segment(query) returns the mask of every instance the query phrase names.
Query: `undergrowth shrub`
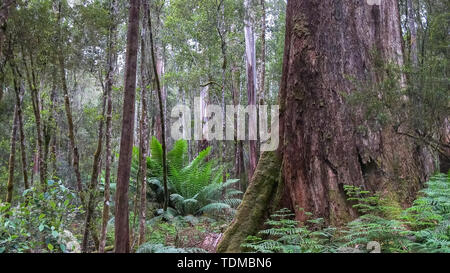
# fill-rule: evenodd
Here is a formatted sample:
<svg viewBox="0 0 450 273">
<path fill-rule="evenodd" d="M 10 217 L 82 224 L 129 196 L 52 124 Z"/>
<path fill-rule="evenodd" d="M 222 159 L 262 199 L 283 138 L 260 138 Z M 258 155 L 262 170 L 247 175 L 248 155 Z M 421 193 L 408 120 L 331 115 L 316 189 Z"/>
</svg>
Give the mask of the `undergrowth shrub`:
<svg viewBox="0 0 450 273">
<path fill-rule="evenodd" d="M 0 253 L 5 252 L 11 253 L 30 252 L 71 252 L 77 243 L 73 244 L 74 239 L 69 230 L 70 226 L 80 209 L 75 205 L 76 195 L 60 181 L 49 180 L 46 192 L 33 188 L 23 191 L 22 200 L 18 206 L 12 206 L 9 204 L 0 203 Z"/>
</svg>

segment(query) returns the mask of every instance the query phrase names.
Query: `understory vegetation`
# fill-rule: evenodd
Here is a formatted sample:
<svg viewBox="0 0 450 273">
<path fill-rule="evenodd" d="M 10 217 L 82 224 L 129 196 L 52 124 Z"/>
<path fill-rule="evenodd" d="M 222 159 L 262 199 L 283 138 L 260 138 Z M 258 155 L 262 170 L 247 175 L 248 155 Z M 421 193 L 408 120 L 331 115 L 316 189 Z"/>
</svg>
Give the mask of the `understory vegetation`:
<svg viewBox="0 0 450 273">
<path fill-rule="evenodd" d="M 304 223 L 293 220 L 294 215 L 289 209 L 282 209 L 271 215 L 270 219 L 265 222 L 266 229 L 261 230 L 257 236 L 249 236 L 242 246 L 247 252 L 270 253 L 337 253 L 341 252 L 348 253 L 380 252 L 385 253 L 416 253 L 420 252 L 431 253 L 450 253 L 450 175 L 438 174 L 429 180 L 426 188 L 422 190 L 412 206 L 406 209 L 402 209 L 396 206 L 390 206 L 388 202 L 377 194 L 374 195 L 357 187 L 347 185 L 345 188 L 349 201 L 354 202 L 353 207 L 359 211 L 360 216 L 343 227 L 328 227 L 324 225 L 323 219 L 311 219 Z M 313 215 L 306 212 L 309 217 Z"/>
<path fill-rule="evenodd" d="M 237 179 L 222 180 L 223 173 L 214 160 L 206 160 L 210 153 L 210 147 L 202 151 L 189 163 L 187 151 L 187 143 L 184 139 L 176 142 L 173 149 L 168 153 L 170 205 L 165 212 L 162 208 L 163 197 L 161 143 L 154 137 L 151 143 L 152 156 L 147 158 L 147 181 L 150 188 L 148 200 L 153 205 L 148 207 L 149 218 L 146 222 L 147 235 L 146 242 L 136 252 L 165 252 L 187 250 L 191 249 L 199 251 L 200 246 L 208 234 L 218 234 L 223 232 L 234 213 L 241 200 L 242 192 L 236 188 Z M 80 238 L 75 235 L 82 229 L 77 223 L 82 222 L 84 210 L 77 200 L 76 192 L 65 187 L 62 181 L 48 180 L 46 192 L 40 191 L 40 185 L 23 192 L 19 206 L 15 207 L 2 203 L 0 207 L 0 252 L 80 252 Z M 114 217 L 108 221 L 109 230 L 107 242 L 112 246 Z M 138 194 L 135 184 L 137 180 L 137 170 L 132 166 L 132 193 Z M 139 150 L 136 146 L 133 151 L 133 166 L 137 165 Z M 132 227 L 137 234 L 139 226 L 136 221 L 132 221 Z M 103 207 L 99 204 L 96 211 L 101 212 Z M 132 213 L 131 218 L 136 220 L 137 216 Z M 113 184 L 112 190 L 116 189 Z"/>
</svg>

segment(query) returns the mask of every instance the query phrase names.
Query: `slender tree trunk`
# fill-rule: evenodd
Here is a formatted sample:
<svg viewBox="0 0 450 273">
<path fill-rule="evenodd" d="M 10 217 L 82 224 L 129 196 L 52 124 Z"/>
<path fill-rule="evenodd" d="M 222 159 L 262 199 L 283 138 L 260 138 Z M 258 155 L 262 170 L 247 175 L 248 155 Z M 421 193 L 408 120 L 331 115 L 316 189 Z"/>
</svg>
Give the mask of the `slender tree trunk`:
<svg viewBox="0 0 450 273">
<path fill-rule="evenodd" d="M 49 167 L 49 158 L 52 167 L 52 171 L 50 173 L 50 168 L 47 168 L 51 178 L 53 178 L 55 174 L 56 170 L 55 171 L 56 159 L 55 157 L 56 151 L 54 144 L 56 140 L 56 136 L 57 124 L 55 119 L 57 112 L 56 114 L 57 90 L 57 84 L 58 72 L 56 67 L 54 66 L 52 76 L 53 83 L 52 90 L 50 96 L 50 100 L 49 111 L 50 113 L 46 122 L 46 125 L 44 129 L 44 160 Z"/>
<path fill-rule="evenodd" d="M 107 94 L 106 95 L 106 88 L 103 95 L 102 110 L 102 117 L 99 123 L 98 131 L 98 135 L 97 148 L 94 154 L 93 165 L 92 169 L 91 178 L 88 190 L 88 201 L 85 222 L 83 238 L 82 245 L 82 252 L 86 253 L 88 250 L 88 243 L 89 231 L 93 229 L 93 227 L 91 223 L 96 203 L 98 179 L 99 173 L 101 156 L 103 144 L 103 135 L 104 119 L 106 106 Z M 94 234 L 91 235 L 96 238 Z"/>
<path fill-rule="evenodd" d="M 63 41 L 61 19 L 62 5 L 60 0 L 59 5 L 58 21 L 59 23 L 59 50 L 58 55 L 60 78 L 64 96 L 64 101 L 65 109 L 68 125 L 68 130 L 70 145 L 72 152 L 73 159 L 72 161 L 75 174 L 76 178 L 77 188 L 81 201 L 84 207 L 86 204 L 85 199 L 79 166 L 79 159 L 80 161 L 79 151 L 76 142 L 72 111 L 70 98 L 68 90 L 66 78 L 65 63 L 63 45 Z"/>
<path fill-rule="evenodd" d="M 227 57 L 227 44 L 226 37 L 227 31 L 225 28 L 225 5 L 223 0 L 220 0 L 217 12 L 218 22 L 217 27 L 217 31 L 221 41 L 222 65 L 222 81 L 221 85 L 222 105 L 221 104 L 222 110 L 222 130 L 224 137 L 226 134 L 226 102 L 225 97 L 226 87 L 225 89 L 226 81 Z M 222 153 L 221 151 L 222 157 L 222 161 L 224 166 L 227 161 L 226 150 L 227 152 L 226 141 L 222 141 Z M 223 179 L 225 182 L 226 176 L 226 168 L 223 171 Z"/>
<path fill-rule="evenodd" d="M 34 175 L 39 172 L 38 171 L 39 167 L 38 154 L 37 141 L 35 144 L 35 149 L 33 155 L 33 167 L 31 173 L 30 182 L 32 186 L 34 182 Z"/>
<path fill-rule="evenodd" d="M 105 87 L 107 100 L 106 123 L 106 137 L 105 172 L 105 176 L 104 197 L 102 217 L 102 224 L 99 250 L 100 254 L 105 252 L 107 228 L 109 218 L 110 204 L 110 191 L 111 169 L 111 148 L 112 126 L 112 88 L 114 81 L 114 79 L 116 48 L 115 44 L 117 37 L 117 26 L 115 22 L 112 22 L 109 28 L 108 61 L 108 71 L 107 71 Z M 110 16 L 111 20 L 114 20 L 117 13 L 117 4 L 116 0 L 111 0 L 110 7 Z"/>
<path fill-rule="evenodd" d="M 35 118 L 36 129 L 37 139 L 37 160 L 39 168 L 40 178 L 40 182 L 45 192 L 47 186 L 46 177 L 46 163 L 44 159 L 44 150 L 43 131 L 43 127 L 41 119 L 41 105 L 39 91 L 36 77 L 34 64 L 33 57 L 31 53 L 29 54 L 30 62 L 30 67 L 29 69 L 25 57 L 23 47 L 22 50 L 23 61 L 26 72 L 27 79 L 31 95 L 33 110 Z"/>
<path fill-rule="evenodd" d="M 155 95 L 156 97 L 155 104 L 157 112 L 158 112 L 155 118 L 155 124 L 154 129 L 155 133 L 155 137 L 162 143 L 162 130 L 161 132 L 162 124 L 161 118 L 159 114 L 161 110 L 159 105 L 158 98 L 159 95 L 158 90 L 155 90 Z M 163 75 L 163 61 L 159 55 L 157 46 L 155 44 L 154 50 L 155 52 L 156 64 L 158 75 L 158 79 L 161 79 Z M 160 81 L 161 94 L 163 102 L 164 102 L 166 98 L 163 87 L 162 88 L 161 83 Z M 156 79 L 155 75 L 153 82 L 153 86 L 157 87 Z M 164 111 L 164 107 L 163 106 L 162 111 Z"/>
<path fill-rule="evenodd" d="M 323 218 L 328 224 L 341 225 L 358 216 L 347 199 L 344 190 L 344 185 L 351 185 L 382 194 L 390 193 L 389 199 L 401 206 L 406 206 L 411 203 L 425 179 L 420 160 L 414 156 L 415 144 L 405 137 L 398 136 L 390 126 L 383 129 L 369 128 L 367 135 L 358 133 L 357 127 L 362 124 L 362 120 L 356 121 L 352 118 L 353 110 L 345 102 L 341 93 L 351 93 L 354 89 L 354 82 L 347 77 L 375 82 L 383 79 L 387 75 L 377 75 L 372 52 L 378 50 L 384 62 L 393 62 L 402 66 L 402 50 L 398 4 L 395 0 L 382 0 L 380 6 L 361 2 L 324 0 L 289 0 L 287 5 L 285 50 L 280 95 L 280 143 L 278 151 L 263 153 L 252 181 L 237 212 L 234 222 L 226 232 L 218 248 L 219 253 L 240 251 L 240 245 L 247 236 L 258 231 L 270 211 L 279 207 L 287 207 L 294 211 L 297 220 L 304 222 L 307 218 L 306 212 L 311 212 L 313 216 Z"/>
<path fill-rule="evenodd" d="M 265 99 L 265 85 L 266 63 L 266 15 L 265 0 L 261 0 L 262 17 L 261 18 L 261 67 L 260 71 L 259 100 L 259 104 L 263 106 Z"/>
<path fill-rule="evenodd" d="M 24 131 L 23 114 L 23 99 L 24 93 L 21 87 L 20 83 L 20 79 L 18 79 L 18 74 L 15 69 L 15 67 L 12 67 L 13 75 L 13 82 L 15 91 L 16 99 L 16 103 L 18 119 L 20 142 L 21 153 L 22 171 L 25 190 L 30 188 L 28 177 L 28 172 L 26 152 L 25 137 Z"/>
<path fill-rule="evenodd" d="M 61 54 L 59 58 L 59 62 L 60 74 L 62 86 L 64 97 L 64 101 L 66 116 L 68 124 L 68 128 L 69 140 L 73 158 L 72 159 L 73 166 L 76 177 L 77 187 L 78 193 L 79 191 L 80 199 L 84 205 L 85 201 L 82 182 L 81 178 L 81 174 L 79 168 L 79 160 L 80 158 L 78 149 L 75 138 L 75 133 L 73 119 L 71 104 L 66 81 L 65 72 L 64 56 Z"/>
<path fill-rule="evenodd" d="M 143 29 L 141 43 L 141 108 L 139 144 L 140 145 L 139 162 L 139 176 L 141 188 L 140 190 L 139 229 L 139 239 L 138 244 L 140 245 L 145 242 L 146 221 L 147 183 L 147 166 L 148 144 L 149 131 L 148 130 L 148 114 L 147 109 L 148 105 L 147 100 L 148 78 L 146 53 L 146 37 L 148 30 L 146 23 L 148 19 L 147 16 L 148 2 L 144 0 L 143 5 L 144 10 L 143 15 Z"/>
<path fill-rule="evenodd" d="M 147 75 L 146 53 L 146 40 L 145 40 L 148 29 L 146 26 L 147 15 L 146 11 L 148 8 L 148 2 L 144 0 L 143 5 L 144 10 L 143 15 L 143 29 L 141 43 L 141 95 L 140 93 L 141 101 L 141 114 L 140 119 L 139 142 L 139 167 L 140 191 L 139 225 L 139 237 L 138 244 L 140 245 L 145 242 L 145 232 L 146 228 L 145 224 L 146 220 L 147 184 L 147 166 L 148 144 L 148 138 L 149 134 L 148 130 L 147 97 L 148 82 Z"/>
<path fill-rule="evenodd" d="M 248 105 L 256 106 L 256 59 L 255 40 L 253 26 L 253 21 L 250 14 L 251 4 L 251 0 L 245 0 L 244 5 L 246 12 L 244 22 L 244 28 L 246 51 L 246 61 L 247 83 Z M 248 177 L 250 182 L 256 167 L 258 161 L 257 154 L 258 154 L 257 147 L 257 139 L 249 139 L 249 160 Z M 254 116 L 252 121 L 252 115 L 250 115 L 249 124 L 257 124 L 257 118 L 258 117 Z"/>
<path fill-rule="evenodd" d="M 241 190 L 245 187 L 247 183 L 245 182 L 247 179 L 245 176 L 245 167 L 243 151 L 243 140 L 238 140 L 237 131 L 237 120 L 235 117 L 234 121 L 234 125 L 235 131 L 234 135 L 235 151 L 234 163 L 235 177 L 240 179 L 239 186 Z M 241 96 L 240 91 L 240 73 L 237 67 L 233 67 L 231 72 L 232 76 L 233 96 L 233 104 L 235 107 L 239 105 Z"/>
<path fill-rule="evenodd" d="M 18 109 L 17 104 L 14 109 L 13 123 L 12 126 L 10 142 L 10 149 L 9 164 L 8 175 L 7 190 L 6 203 L 7 203 L 11 204 L 13 195 L 14 183 L 15 160 L 16 147 L 16 143 L 18 119 Z"/>
<path fill-rule="evenodd" d="M 155 79 L 158 95 L 159 112 L 159 116 L 161 123 L 161 133 L 162 131 L 161 141 L 163 153 L 162 158 L 163 156 L 163 180 L 165 201 L 164 202 L 164 211 L 166 211 L 169 203 L 169 196 L 167 183 L 167 152 L 165 132 L 165 123 L 163 101 L 163 97 L 157 66 L 157 60 L 155 54 L 153 35 L 151 20 L 151 16 L 150 7 L 146 9 L 148 21 L 148 27 L 150 39 L 150 48 Z"/>
<path fill-rule="evenodd" d="M 115 253 L 127 253 L 130 251 L 129 232 L 129 224 L 128 193 L 133 143 L 136 88 L 137 55 L 139 38 L 139 20 L 140 0 L 130 0 L 126 57 L 125 80 L 125 86 L 123 110 L 122 130 L 120 147 L 119 160 L 117 179 L 116 202 L 115 213 Z"/>
<path fill-rule="evenodd" d="M 57 169 L 56 146 L 58 134 L 58 127 L 57 122 L 55 118 L 57 115 L 57 90 L 55 85 L 55 89 L 52 90 L 51 99 L 51 117 L 49 120 L 49 125 L 51 129 L 51 137 L 49 145 L 50 145 L 50 161 L 52 169 L 51 174 L 51 178 L 56 177 L 57 173 Z M 55 71 L 55 80 L 56 82 L 57 75 L 57 71 Z"/>
<path fill-rule="evenodd" d="M 208 137 L 208 130 L 207 126 L 204 125 L 207 124 L 209 118 L 206 111 L 206 108 L 209 103 L 210 98 L 209 91 L 210 87 L 209 84 L 208 84 L 201 89 L 200 94 L 201 114 L 200 119 L 201 117 L 202 134 L 202 138 L 199 142 L 198 149 L 198 153 L 208 148 L 209 144 Z M 209 159 L 209 155 L 206 159 L 207 162 Z"/>
<path fill-rule="evenodd" d="M 416 15 L 413 0 L 407 0 L 408 19 L 408 23 L 410 34 L 410 47 L 409 45 L 410 61 L 411 63 L 414 68 L 417 68 L 418 64 L 418 56 L 417 35 L 417 31 L 415 15 Z"/>
</svg>

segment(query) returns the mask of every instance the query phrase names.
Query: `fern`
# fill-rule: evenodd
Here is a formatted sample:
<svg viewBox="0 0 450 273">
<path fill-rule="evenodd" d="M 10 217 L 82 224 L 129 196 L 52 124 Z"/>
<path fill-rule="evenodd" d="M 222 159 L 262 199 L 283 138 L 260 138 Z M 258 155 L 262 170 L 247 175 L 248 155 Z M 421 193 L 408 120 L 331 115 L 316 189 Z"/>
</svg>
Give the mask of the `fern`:
<svg viewBox="0 0 450 273">
<path fill-rule="evenodd" d="M 308 222 L 314 226 L 312 227 L 305 225 L 300 227 L 300 222 L 290 219 L 295 216 L 287 209 L 282 209 L 272 214 L 269 220 L 264 223 L 271 228 L 260 231 L 257 236 L 249 236 L 241 246 L 242 247 L 252 252 L 265 253 L 301 253 L 324 252 L 334 252 L 335 247 L 331 240 L 336 229 L 332 228 L 321 229 L 318 231 L 314 231 L 313 228 L 318 228 L 322 223 L 324 219 L 315 219 Z"/>
<path fill-rule="evenodd" d="M 439 252 L 450 253 L 450 175 L 438 174 L 430 179 L 427 183 L 427 188 L 421 191 L 422 196 L 415 201 L 413 206 L 406 210 L 405 220 L 412 230 L 409 235 L 414 237 L 415 241 L 409 244 L 413 251 L 422 252 Z"/>
<path fill-rule="evenodd" d="M 431 178 L 427 183 L 427 187 L 421 191 L 418 199 L 414 202 L 413 206 L 405 210 L 387 205 L 386 201 L 377 194 L 373 194 L 357 187 L 349 186 L 344 187 L 350 201 L 354 203 L 354 207 L 361 213 L 360 217 L 339 229 L 331 227 L 323 228 L 324 221 L 320 218 L 309 220 L 301 227 L 297 221 L 292 219 L 296 216 L 286 209 L 275 212 L 265 223 L 268 228 L 262 230 L 255 236 L 249 236 L 241 246 L 248 251 L 261 253 L 336 252 L 364 252 L 369 242 L 375 241 L 380 244 L 382 252 L 416 252 L 439 253 L 450 253 L 450 180 L 449 175 L 440 174 Z M 306 212 L 307 217 L 312 215 Z M 392 214 L 393 210 L 398 213 Z"/>
<path fill-rule="evenodd" d="M 235 208 L 240 204 L 241 200 L 239 196 L 244 194 L 231 186 L 240 181 L 235 179 L 222 182 L 222 168 L 214 168 L 215 160 L 206 161 L 207 157 L 210 155 L 211 151 L 210 147 L 202 151 L 190 162 L 188 162 L 187 145 L 187 141 L 180 140 L 175 142 L 172 150 L 168 152 L 168 184 L 170 196 L 170 205 L 181 215 L 199 215 L 204 213 L 211 214 L 215 214 L 219 212 L 226 212 L 233 213 Z M 164 201 L 164 191 L 162 181 L 162 146 L 154 136 L 151 142 L 151 147 L 152 156 L 147 158 L 147 173 L 149 186 L 155 195 L 158 202 Z M 132 178 L 136 178 L 137 174 L 139 157 L 139 149 L 134 147 L 132 161 Z"/>
</svg>

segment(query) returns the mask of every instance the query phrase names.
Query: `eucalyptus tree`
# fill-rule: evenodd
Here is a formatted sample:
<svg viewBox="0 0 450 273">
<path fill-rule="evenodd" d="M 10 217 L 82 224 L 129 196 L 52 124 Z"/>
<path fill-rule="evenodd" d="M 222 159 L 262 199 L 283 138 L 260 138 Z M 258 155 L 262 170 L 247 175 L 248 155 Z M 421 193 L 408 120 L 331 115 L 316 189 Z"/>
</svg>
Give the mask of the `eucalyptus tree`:
<svg viewBox="0 0 450 273">
<path fill-rule="evenodd" d="M 256 107 L 257 93 L 257 76 L 256 69 L 257 71 L 256 56 L 255 34 L 254 29 L 254 15 L 252 11 L 253 9 L 251 0 L 245 0 L 244 3 L 245 10 L 246 12 L 244 20 L 245 46 L 247 85 L 247 89 L 248 105 Z M 254 136 L 249 136 L 249 156 L 248 179 L 250 182 L 258 162 L 257 141 L 256 135 L 252 135 Z M 254 114 L 250 116 L 249 124 L 257 124 L 257 116 Z"/>
<path fill-rule="evenodd" d="M 136 88 L 137 55 L 139 40 L 139 26 L 140 0 L 130 0 L 127 41 L 125 77 L 125 86 L 122 125 L 122 133 L 120 146 L 119 161 L 117 176 L 116 206 L 115 209 L 115 253 L 126 253 L 130 251 L 129 232 L 128 190 L 129 184 L 130 174 L 133 143 Z"/>
<path fill-rule="evenodd" d="M 423 158 L 415 156 L 416 144 L 406 137 L 396 134 L 392 126 L 381 127 L 365 123 L 363 117 L 353 118 L 354 112 L 343 96 L 356 92 L 355 84 L 359 81 L 374 83 L 387 81 L 397 88 L 403 84 L 401 76 L 393 77 L 384 71 L 377 70 L 377 64 L 393 64 L 401 66 L 403 62 L 398 3 L 394 0 L 384 0 L 382 5 L 370 5 L 360 2 L 299 0 L 288 0 L 286 13 L 286 38 L 284 50 L 283 72 L 280 91 L 280 137 L 282 141 L 277 152 L 264 153 L 233 223 L 227 230 L 218 248 L 218 252 L 235 252 L 240 250 L 243 240 L 256 232 L 263 223 L 266 212 L 279 206 L 294 208 L 296 219 L 303 222 L 307 217 L 306 212 L 310 212 L 316 217 L 322 217 L 328 224 L 338 225 L 344 221 L 357 217 L 357 213 L 347 201 L 343 185 L 351 185 L 382 193 L 389 192 L 396 194 L 391 201 L 401 204 L 412 200 L 426 178 L 425 168 L 419 167 L 428 164 Z M 380 58 L 374 58 L 373 50 L 379 51 Z M 357 129 L 362 125 L 367 126 L 364 132 Z M 399 179 L 403 180 L 402 187 L 398 184 Z M 356 28 L 347 28 L 350 24 Z"/>
</svg>

